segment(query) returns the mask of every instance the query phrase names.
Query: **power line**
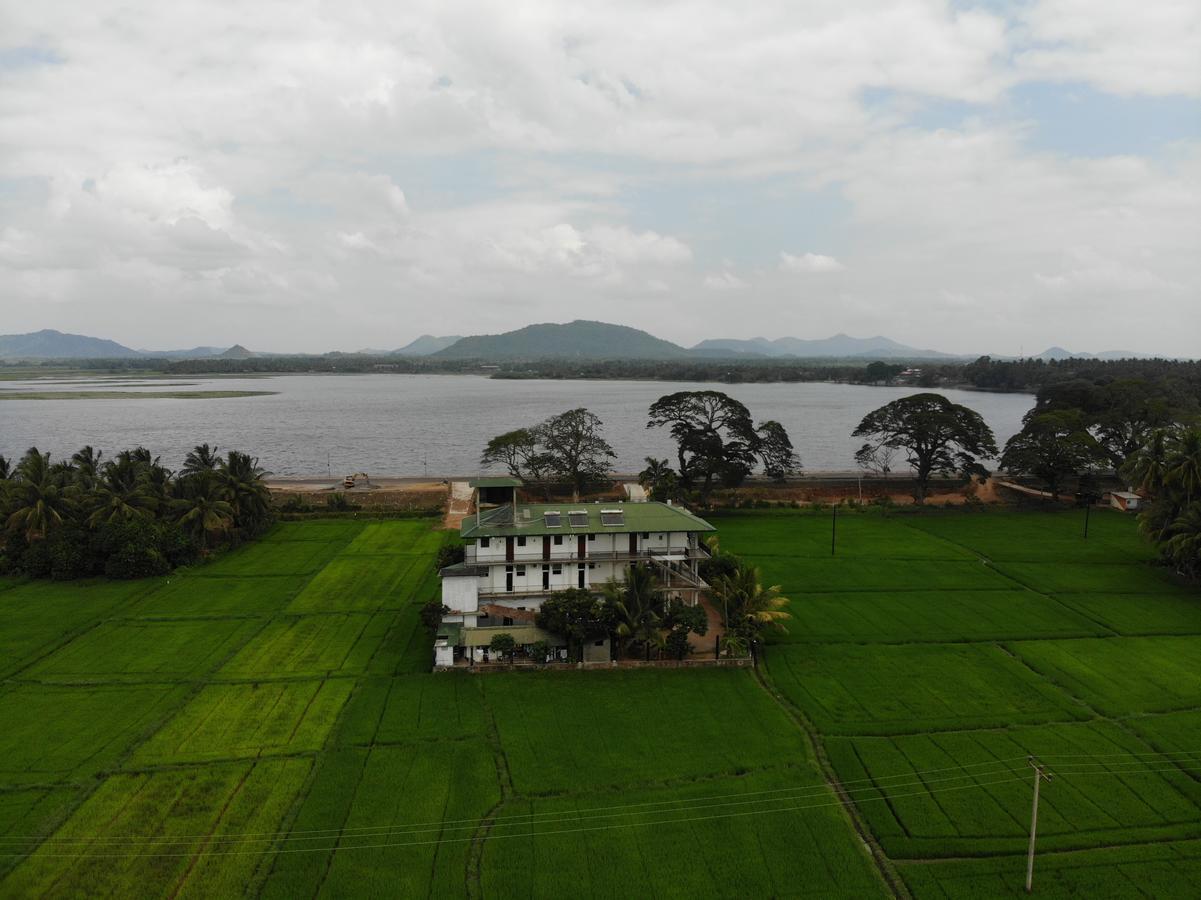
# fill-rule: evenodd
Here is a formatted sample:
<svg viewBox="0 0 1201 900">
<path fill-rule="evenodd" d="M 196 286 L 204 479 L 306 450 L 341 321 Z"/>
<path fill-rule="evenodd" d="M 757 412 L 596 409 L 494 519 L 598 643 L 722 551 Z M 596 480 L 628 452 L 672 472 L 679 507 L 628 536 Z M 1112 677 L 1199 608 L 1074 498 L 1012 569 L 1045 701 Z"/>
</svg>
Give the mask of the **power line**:
<svg viewBox="0 0 1201 900">
<path fill-rule="evenodd" d="M 654 805 L 701 802 L 700 806 L 678 809 L 649 809 L 642 812 L 614 812 L 597 815 L 593 814 L 608 809 L 631 809 L 648 804 L 632 804 L 614 807 L 598 807 L 585 810 L 520 814 L 489 820 L 490 827 L 549 824 L 558 819 L 575 820 L 594 820 L 673 812 L 688 812 L 694 809 L 718 808 L 760 803 L 776 803 L 818 796 L 831 792 L 827 784 L 752 793 L 777 794 L 787 791 L 802 792 L 789 796 L 726 800 L 715 803 L 704 803 L 700 801 L 724 799 L 719 797 L 704 797 L 678 801 L 657 801 Z M 297 832 L 273 832 L 261 837 L 255 836 L 221 835 L 209 838 L 211 843 L 267 843 L 277 840 L 324 840 L 341 836 L 370 836 L 381 833 L 418 833 L 432 831 L 474 829 L 481 823 L 479 817 L 438 822 L 359 827 L 352 829 L 329 829 L 307 836 Z M 118 837 L 74 838 L 49 838 L 41 844 L 91 844 L 102 843 L 136 845 L 174 844 L 207 837 L 203 834 L 177 837 L 161 836 L 126 839 Z M 887 789 L 915 787 L 919 785 L 958 781 L 969 778 L 1019 771 L 1006 765 L 989 770 L 937 779 L 911 778 L 906 782 L 881 787 L 867 786 L 843 791 L 850 794 Z M 752 797 L 749 793 L 730 797 Z M 537 819 L 550 819 L 544 823 Z"/>
<path fill-rule="evenodd" d="M 591 807 L 585 812 L 594 812 L 681 804 L 702 803 L 709 800 L 735 799 L 800 791 L 823 792 L 830 789 L 828 785 L 822 783 L 813 785 L 717 795 Z M 859 784 L 870 782 L 872 786 L 899 779 L 922 779 L 926 776 L 947 772 L 998 766 L 1005 768 L 1005 764 L 1025 760 L 1025 755 L 986 761 L 910 772 L 887 776 L 870 777 L 840 781 L 839 786 Z M 354 831 L 375 830 L 384 826 L 360 826 L 352 828 L 231 833 L 224 837 L 273 837 L 283 835 L 322 834 L 340 834 Z M 155 841 L 161 839 L 155 836 L 121 836 L 91 839 L 41 838 L 37 836 L 11 836 L 0 836 L 0 843 L 7 841 L 21 842 L 63 840 L 108 840 L 119 842 L 144 840 Z M 411 823 L 405 827 L 440 826 L 450 824 L 469 823 L 478 824 L 477 818 Z M 201 839 L 209 836 L 206 834 L 181 835 L 175 840 Z M 524 818 L 546 814 L 528 813 L 501 818 Z"/>
<path fill-rule="evenodd" d="M 665 819 L 645 822 L 625 823 L 512 834 L 487 835 L 488 841 L 525 837 L 533 837 L 671 824 L 681 824 L 830 807 L 841 806 L 841 800 L 831 802 L 794 806 L 768 810 L 753 810 L 696 817 Z M 225 856 L 264 852 L 256 849 L 158 853 L 110 854 L 78 853 L 38 853 L 37 855 L 53 858 L 119 858 L 123 859 Z M 288 847 L 271 852 L 280 854 L 295 853 L 326 852 L 357 849 L 375 849 L 469 842 L 475 837 L 465 837 L 403 842 L 392 842 L 311 848 Z M 867 798 L 861 802 L 888 800 L 982 787 L 1025 780 L 1025 778 L 1012 777 L 1003 779 L 885 797 Z M 8 853 L 0 856 L 25 855 Z"/>
<path fill-rule="evenodd" d="M 207 844 L 243 844 L 293 840 L 340 840 L 396 834 L 414 835 L 434 831 L 459 831 L 485 824 L 490 828 L 578 823 L 624 817 L 694 811 L 700 809 L 783 802 L 814 797 L 831 789 L 827 784 L 816 785 L 728 795 L 613 805 L 586 810 L 520 814 L 492 820 L 475 818 L 403 825 L 317 830 L 306 832 L 251 832 L 216 836 L 202 835 L 167 837 L 20 838 L 10 835 L 0 840 L 35 842 L 40 846 L 23 853 L 0 853 L 0 857 L 24 856 L 30 853 L 57 858 L 114 858 L 215 856 L 267 852 L 264 848 L 142 853 L 41 852 L 41 847 L 70 844 L 145 846 L 168 846 L 204 838 Z M 856 804 L 916 797 L 1022 781 L 1024 776 L 981 781 L 891 795 L 886 790 L 947 782 L 1004 773 L 1013 775 L 1023 770 L 1004 765 L 1023 756 L 959 766 L 843 782 L 847 784 L 868 781 L 909 779 L 901 783 L 844 789 L 846 795 L 874 792 L 880 796 L 851 797 Z M 642 822 L 630 822 L 572 828 L 488 835 L 487 840 L 609 830 L 620 828 L 696 822 L 838 806 L 843 802 L 836 799 L 827 802 L 697 816 L 676 817 Z M 1109 763 L 1076 762 L 1068 765 L 1108 765 L 1109 769 L 1056 771 L 1056 776 L 1112 776 L 1169 773 L 1183 774 L 1178 765 L 1164 768 L 1149 768 L 1180 754 L 1162 753 L 1132 754 L 1063 754 L 1076 759 L 1119 756 L 1160 757 Z M 339 850 L 387 848 L 473 841 L 474 837 L 426 840 L 308 847 L 286 847 L 269 851 L 275 853 L 328 852 Z M 646 808 L 673 804 L 692 804 L 737 797 L 728 802 L 670 809 Z M 937 779 L 925 779 L 920 776 L 959 769 L 963 774 Z M 594 813 L 609 810 L 640 810 L 600 815 Z M 968 768 L 994 767 L 981 772 L 961 771 Z M 1184 755 L 1195 756 L 1201 751 L 1186 751 Z M 793 796 L 767 796 L 789 793 Z"/>
</svg>

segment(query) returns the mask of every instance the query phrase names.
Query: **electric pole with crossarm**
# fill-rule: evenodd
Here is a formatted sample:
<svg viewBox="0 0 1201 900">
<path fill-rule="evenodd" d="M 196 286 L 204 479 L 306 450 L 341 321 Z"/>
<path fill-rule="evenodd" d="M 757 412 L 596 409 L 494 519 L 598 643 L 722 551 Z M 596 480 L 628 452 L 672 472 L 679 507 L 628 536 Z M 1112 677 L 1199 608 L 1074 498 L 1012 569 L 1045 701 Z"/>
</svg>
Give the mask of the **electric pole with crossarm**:
<svg viewBox="0 0 1201 900">
<path fill-rule="evenodd" d="M 1028 756 L 1028 762 L 1034 771 L 1034 785 L 1027 869 L 1025 888 L 1026 893 L 1031 893 L 1036 835 L 1040 785 L 1043 780 L 1050 781 L 1052 777 L 1051 773 L 1047 772 L 1034 756 Z"/>
</svg>

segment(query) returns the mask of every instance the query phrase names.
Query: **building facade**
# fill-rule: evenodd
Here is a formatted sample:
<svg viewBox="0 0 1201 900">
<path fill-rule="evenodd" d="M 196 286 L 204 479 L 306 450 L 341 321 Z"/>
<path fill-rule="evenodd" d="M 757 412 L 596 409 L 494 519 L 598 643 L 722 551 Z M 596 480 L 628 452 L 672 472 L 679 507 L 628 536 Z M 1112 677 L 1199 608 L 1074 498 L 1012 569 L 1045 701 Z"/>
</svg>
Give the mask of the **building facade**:
<svg viewBox="0 0 1201 900">
<path fill-rule="evenodd" d="M 442 569 L 442 603 L 448 610 L 436 642 L 436 665 L 447 666 L 463 656 L 481 660 L 492 635 L 503 632 L 513 634 L 520 645 L 545 640 L 559 653 L 562 640 L 537 628 L 534 621 L 538 608 L 550 594 L 572 588 L 598 591 L 608 579 L 622 580 L 633 565 L 646 564 L 656 575 L 667 598 L 695 604 L 706 585 L 699 575 L 699 562 L 708 555 L 702 535 L 715 530 L 711 524 L 678 506 L 656 502 L 546 503 L 518 503 L 519 480 L 492 477 L 471 482 L 477 496 L 476 513 L 464 520 L 460 531 L 465 545 L 465 562 Z"/>
</svg>

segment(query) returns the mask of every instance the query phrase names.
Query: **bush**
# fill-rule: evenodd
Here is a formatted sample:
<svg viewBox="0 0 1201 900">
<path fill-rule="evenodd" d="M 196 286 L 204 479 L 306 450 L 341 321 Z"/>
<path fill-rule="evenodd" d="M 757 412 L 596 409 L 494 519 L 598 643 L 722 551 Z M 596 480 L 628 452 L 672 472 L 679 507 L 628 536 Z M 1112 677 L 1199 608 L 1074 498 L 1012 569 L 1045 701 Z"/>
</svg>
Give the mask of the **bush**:
<svg viewBox="0 0 1201 900">
<path fill-rule="evenodd" d="M 51 535 L 46 541 L 50 559 L 50 578 L 61 581 L 83 578 L 96 573 L 98 569 L 98 562 L 89 551 L 89 544 L 86 533 L 74 528 L 62 528 Z"/>
<path fill-rule="evenodd" d="M 437 570 L 463 562 L 465 559 L 465 547 L 460 544 L 449 544 L 440 548 L 435 559 L 434 567 Z"/>
<path fill-rule="evenodd" d="M 145 518 L 137 517 L 125 521 L 102 524 L 96 531 L 91 546 L 93 554 L 104 560 L 104 574 L 111 578 L 129 579 L 164 574 L 170 571 L 171 565 L 163 548 L 171 546 L 170 529 L 165 525 Z"/>
<path fill-rule="evenodd" d="M 420 619 L 425 628 L 433 633 L 440 625 L 444 616 L 450 613 L 450 608 L 442 604 L 439 599 L 434 599 L 423 605 L 420 612 Z"/>
</svg>

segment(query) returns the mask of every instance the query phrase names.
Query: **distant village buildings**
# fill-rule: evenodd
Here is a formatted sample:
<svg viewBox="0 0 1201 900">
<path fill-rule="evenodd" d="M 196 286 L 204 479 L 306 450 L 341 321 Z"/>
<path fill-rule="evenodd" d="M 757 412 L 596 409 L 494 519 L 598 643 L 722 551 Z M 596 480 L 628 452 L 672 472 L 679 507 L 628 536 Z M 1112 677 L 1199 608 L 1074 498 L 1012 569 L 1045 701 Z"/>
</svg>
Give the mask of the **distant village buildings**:
<svg viewBox="0 0 1201 900">
<path fill-rule="evenodd" d="M 565 639 L 536 627 L 537 610 L 551 594 L 571 588 L 597 590 L 611 578 L 622 580 L 633 565 L 650 565 L 667 598 L 697 604 L 700 592 L 708 587 L 699 575 L 698 565 L 709 554 L 700 536 L 715 530 L 712 525 L 679 506 L 657 502 L 519 503 L 520 478 L 496 477 L 473 480 L 477 511 L 463 521 L 460 532 L 465 544 L 465 561 L 441 570 L 443 604 L 447 609 L 435 640 L 435 667 L 449 667 L 462 660 L 486 660 L 493 635 L 511 634 L 520 648 L 546 640 L 556 658 L 566 658 Z M 607 639 L 584 649 L 585 661 L 608 661 L 610 652 Z"/>
</svg>

